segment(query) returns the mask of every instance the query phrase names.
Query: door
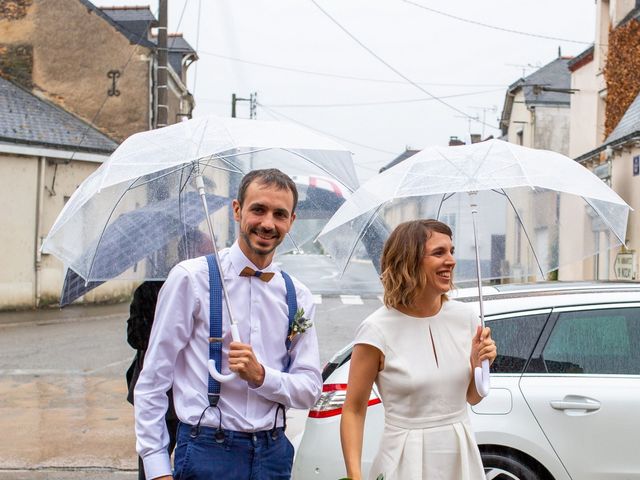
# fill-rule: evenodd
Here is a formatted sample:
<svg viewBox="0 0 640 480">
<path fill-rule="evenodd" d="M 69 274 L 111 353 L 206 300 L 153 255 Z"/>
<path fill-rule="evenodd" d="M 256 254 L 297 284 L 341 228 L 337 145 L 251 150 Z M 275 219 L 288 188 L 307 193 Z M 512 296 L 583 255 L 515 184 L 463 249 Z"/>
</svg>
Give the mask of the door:
<svg viewBox="0 0 640 480">
<path fill-rule="evenodd" d="M 557 315 L 543 347 L 539 345 L 520 382 L 520 388 L 531 410 L 571 477 L 576 480 L 640 479 L 640 456 L 637 449 L 640 444 L 640 305 L 625 305 L 556 309 Z"/>
</svg>

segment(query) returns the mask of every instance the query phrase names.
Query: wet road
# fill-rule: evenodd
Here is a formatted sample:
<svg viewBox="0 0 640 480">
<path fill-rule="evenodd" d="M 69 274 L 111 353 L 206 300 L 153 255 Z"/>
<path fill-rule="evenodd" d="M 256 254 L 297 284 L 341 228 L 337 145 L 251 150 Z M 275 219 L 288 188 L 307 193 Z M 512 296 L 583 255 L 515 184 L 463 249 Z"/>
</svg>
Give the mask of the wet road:
<svg viewBox="0 0 640 480">
<path fill-rule="evenodd" d="M 0 478 L 9 480 L 36 479 L 75 479 L 110 480 L 135 478 L 136 461 L 133 428 L 133 409 L 126 401 L 126 387 L 124 374 L 134 354 L 125 341 L 128 305 L 73 307 L 63 310 L 14 314 L 0 313 L 0 432 Z M 380 306 L 380 301 L 372 291 L 360 296 L 336 296 L 316 295 L 317 309 L 316 323 L 321 347 L 321 359 L 324 363 L 333 353 L 351 340 L 356 327 L 367 314 Z M 288 433 L 292 437 L 302 431 L 306 412 L 291 411 Z"/>
</svg>

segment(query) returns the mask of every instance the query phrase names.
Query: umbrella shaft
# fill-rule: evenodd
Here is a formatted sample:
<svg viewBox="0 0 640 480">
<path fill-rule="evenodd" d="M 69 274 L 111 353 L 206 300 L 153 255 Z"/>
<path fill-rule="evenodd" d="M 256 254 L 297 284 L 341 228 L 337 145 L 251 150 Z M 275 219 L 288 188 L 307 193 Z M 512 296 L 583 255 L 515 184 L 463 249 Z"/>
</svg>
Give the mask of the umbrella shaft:
<svg viewBox="0 0 640 480">
<path fill-rule="evenodd" d="M 201 173 L 198 173 L 196 177 L 196 184 L 202 203 L 209 232 L 212 240 L 214 257 L 219 270 L 222 289 L 224 300 L 231 325 L 236 325 L 236 322 L 232 312 L 224 277 L 218 252 L 216 239 L 208 208 L 204 186 L 204 181 Z"/>
<path fill-rule="evenodd" d="M 469 192 L 474 238 L 475 254 L 476 260 L 477 278 L 478 294 L 481 324 L 483 328 L 485 327 L 482 288 L 482 279 L 480 258 L 478 240 L 477 215 L 477 205 L 475 199 L 477 192 Z"/>
</svg>

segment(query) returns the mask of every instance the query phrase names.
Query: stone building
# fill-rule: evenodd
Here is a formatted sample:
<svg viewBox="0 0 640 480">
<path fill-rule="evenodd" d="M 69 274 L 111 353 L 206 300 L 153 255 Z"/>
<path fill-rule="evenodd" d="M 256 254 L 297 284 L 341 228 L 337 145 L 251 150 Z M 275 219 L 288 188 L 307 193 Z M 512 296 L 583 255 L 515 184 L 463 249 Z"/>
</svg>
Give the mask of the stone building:
<svg viewBox="0 0 640 480">
<path fill-rule="evenodd" d="M 98 8 L 87 0 L 2 0 L 0 11 L 0 74 L 30 89 L 92 124 L 111 137 L 120 141 L 134 133 L 154 128 L 157 108 L 156 93 L 157 59 L 156 41 L 151 32 L 157 21 L 148 7 L 128 7 Z M 191 114 L 194 106 L 194 101 L 186 86 L 186 70 L 198 56 L 181 36 L 169 37 L 169 124 Z"/>
<path fill-rule="evenodd" d="M 158 23 L 148 7 L 124 7 L 98 8 L 87 0 L 0 0 L 0 191 L 1 215 L 0 241 L 3 246 L 3 270 L 0 274 L 0 308 L 24 308 L 57 302 L 65 273 L 64 266 L 55 258 L 40 254 L 40 244 L 65 203 L 80 183 L 101 164 L 123 139 L 135 133 L 155 127 L 157 115 L 157 49 L 152 30 Z M 174 123 L 191 115 L 195 102 L 186 85 L 188 68 L 198 56 L 181 35 L 170 35 L 168 41 L 168 123 Z M 117 300 L 130 293 L 132 284 L 110 282 L 86 295 L 85 301 Z"/>
</svg>

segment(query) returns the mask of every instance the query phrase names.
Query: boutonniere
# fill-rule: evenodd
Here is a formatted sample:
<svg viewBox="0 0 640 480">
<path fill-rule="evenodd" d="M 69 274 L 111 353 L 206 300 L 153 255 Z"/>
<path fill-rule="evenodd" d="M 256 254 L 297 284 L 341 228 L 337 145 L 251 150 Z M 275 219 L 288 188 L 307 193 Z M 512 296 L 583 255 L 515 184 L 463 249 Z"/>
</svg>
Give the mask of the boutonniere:
<svg viewBox="0 0 640 480">
<path fill-rule="evenodd" d="M 305 317 L 305 313 L 303 308 L 298 308 L 294 317 L 293 323 L 289 331 L 288 337 L 289 341 L 292 341 L 296 335 L 303 333 L 307 330 L 312 327 L 313 323 L 311 320 Z"/>
</svg>

